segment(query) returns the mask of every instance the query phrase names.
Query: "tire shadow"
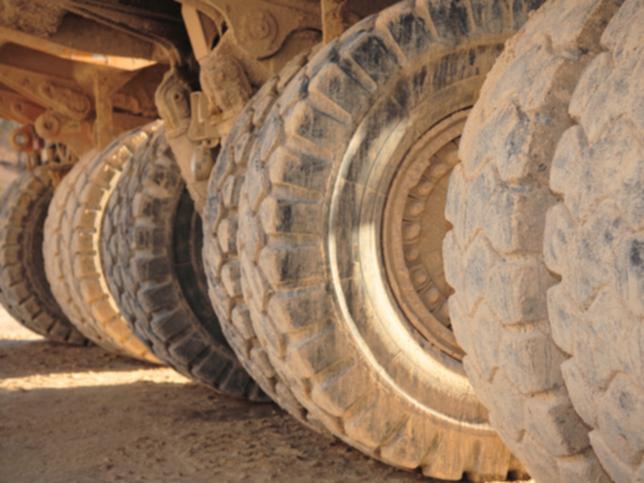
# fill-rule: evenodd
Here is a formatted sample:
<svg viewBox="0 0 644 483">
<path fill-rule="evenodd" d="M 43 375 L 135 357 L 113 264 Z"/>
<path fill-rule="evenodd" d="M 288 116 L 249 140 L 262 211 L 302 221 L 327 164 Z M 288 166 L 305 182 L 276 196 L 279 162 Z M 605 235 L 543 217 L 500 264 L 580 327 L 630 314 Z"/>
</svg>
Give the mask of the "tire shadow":
<svg viewBox="0 0 644 483">
<path fill-rule="evenodd" d="M 311 432 L 272 404 L 256 404 L 228 399 L 217 395 L 207 388 L 184 381 L 163 382 L 169 369 L 158 369 L 160 381 L 147 380 L 126 384 L 110 385 L 114 373 L 96 373 L 86 380 L 82 378 L 77 383 L 95 384 L 91 387 L 56 388 L 0 389 L 0 465 L 4 481 L 20 482 L 45 481 L 49 482 L 120 481 L 291 481 L 347 482 L 370 481 L 426 481 L 416 474 L 402 472 L 374 461 L 336 440 Z"/>
<path fill-rule="evenodd" d="M 208 388 L 191 382 L 171 369 L 120 357 L 96 347 L 77 347 L 49 342 L 30 333 L 0 312 L 0 481 L 23 482 L 45 482 L 162 481 L 181 482 L 232 481 L 236 482 L 279 481 L 297 482 L 428 481 L 417 474 L 400 471 L 373 460 L 333 438 L 317 434 L 302 426 L 273 404 L 256 404 L 220 396 Z"/>
<path fill-rule="evenodd" d="M 127 371 L 145 369 L 154 369 L 159 367 L 153 364 L 136 360 L 110 353 L 97 346 L 80 347 L 51 342 L 41 339 L 24 340 L 6 339 L 0 339 L 0 379 L 11 377 L 22 377 L 40 374 L 49 374 L 73 372 L 102 371 Z"/>
</svg>

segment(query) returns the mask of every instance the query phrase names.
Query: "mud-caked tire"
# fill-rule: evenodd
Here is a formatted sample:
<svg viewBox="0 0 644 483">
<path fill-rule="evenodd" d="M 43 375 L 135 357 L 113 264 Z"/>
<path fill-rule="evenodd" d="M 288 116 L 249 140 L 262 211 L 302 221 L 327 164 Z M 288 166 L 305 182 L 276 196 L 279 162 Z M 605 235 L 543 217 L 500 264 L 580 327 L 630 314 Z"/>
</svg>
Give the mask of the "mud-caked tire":
<svg viewBox="0 0 644 483">
<path fill-rule="evenodd" d="M 88 339 L 74 327 L 65 315 L 52 294 L 45 272 L 43 258 L 43 230 L 48 208 L 54 193 L 54 181 L 50 167 L 42 166 L 22 174 L 7 187 L 0 198 L 0 303 L 15 320 L 36 333 L 53 341 L 81 345 L 88 345 Z"/>
<path fill-rule="evenodd" d="M 446 214 L 455 227 L 445 240 L 446 271 L 455 291 L 449 306 L 458 341 L 466 352 L 465 367 L 474 387 L 490 411 L 491 420 L 513 452 L 525 463 L 532 476 L 542 482 L 599 481 L 636 482 L 643 478 L 642 453 L 644 449 L 643 325 L 644 275 L 641 263 L 644 243 L 644 149 L 642 144 L 644 4 L 639 0 L 617 2 L 556 0 L 545 5 L 513 40 L 488 77 L 480 98 L 467 123 L 460 149 L 462 164 L 452 175 Z"/>
<path fill-rule="evenodd" d="M 302 423 L 321 431 L 320 424 L 309 420 L 307 411 L 297 400 L 273 367 L 258 339 L 251 322 L 249 313 L 243 298 L 241 283 L 241 272 L 237 248 L 238 209 L 241 187 L 248 164 L 248 158 L 257 133 L 265 121 L 268 113 L 284 86 L 308 61 L 309 55 L 303 54 L 294 59 L 277 75 L 265 83 L 243 110 L 222 146 L 209 181 L 208 199 L 204 211 L 204 259 L 209 288 L 210 299 L 220 321 L 224 334 L 242 364 L 270 398 Z"/>
<path fill-rule="evenodd" d="M 413 203 L 414 195 L 433 190 L 449 171 L 467 110 L 474 104 L 484 77 L 503 47 L 503 41 L 521 25 L 535 2 L 517 3 L 513 16 L 491 2 L 442 3 L 432 2 L 402 2 L 362 21 L 313 56 L 306 66 L 289 81 L 268 114 L 250 154 L 248 170 L 242 187 L 237 245 L 241 262 L 243 292 L 253 327 L 273 366 L 308 412 L 334 434 L 369 455 L 396 466 L 447 479 L 469 477 L 502 479 L 521 468 L 487 422 L 487 413 L 474 394 L 461 367 L 454 344 L 427 339 L 399 302 L 407 289 L 394 293 L 381 247 L 391 184 L 403 170 L 409 199 L 409 216 L 416 216 L 433 203 Z M 431 329 L 453 339 L 441 309 L 441 292 L 432 290 L 424 273 L 414 296 L 428 295 L 433 304 Z M 418 234 L 415 226 L 408 230 L 404 210 L 397 205 L 391 211 L 399 229 L 391 241 L 398 248 Z M 422 169 L 407 169 L 407 153 L 426 155 Z M 432 264 L 438 284 L 442 274 L 440 264 L 441 237 Z M 405 258 L 403 248 L 392 255 Z M 439 213 L 436 226 L 443 225 Z"/>
<path fill-rule="evenodd" d="M 159 122 L 123 134 L 102 151 L 80 160 L 67 176 L 69 183 L 64 191 L 58 190 L 50 208 L 45 225 L 45 267 L 55 296 L 67 316 L 78 329 L 94 342 L 108 350 L 146 361 L 158 362 L 157 358 L 134 334 L 121 314 L 116 303 L 107 286 L 100 251 L 101 228 L 106 206 L 112 191 L 137 147 L 144 142 L 158 129 Z"/>
<path fill-rule="evenodd" d="M 132 329 L 161 360 L 188 377 L 229 396 L 257 401 L 269 400 L 240 364 L 224 337 L 218 320 L 210 304 L 201 254 L 203 242 L 201 219 L 195 208 L 161 128 L 158 132 L 139 148 L 110 199 L 102 230 L 102 244 L 103 258 L 109 286 Z"/>
</svg>

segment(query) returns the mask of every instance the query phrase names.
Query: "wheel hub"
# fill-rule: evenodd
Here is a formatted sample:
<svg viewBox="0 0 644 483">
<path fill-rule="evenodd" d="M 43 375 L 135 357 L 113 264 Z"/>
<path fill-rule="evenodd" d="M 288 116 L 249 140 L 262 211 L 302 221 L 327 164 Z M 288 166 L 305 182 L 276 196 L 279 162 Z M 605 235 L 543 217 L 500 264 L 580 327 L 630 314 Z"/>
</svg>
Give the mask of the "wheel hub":
<svg viewBox="0 0 644 483">
<path fill-rule="evenodd" d="M 389 188 L 385 207 L 382 233 L 384 262 L 389 285 L 401 310 L 421 336 L 443 352 L 461 361 L 463 353 L 456 341 L 450 325 L 447 303 L 451 290 L 445 279 L 443 268 L 442 247 L 443 238 L 451 227 L 444 216 L 444 212 L 450 171 L 458 162 L 458 142 L 467 116 L 468 110 L 454 114 L 435 125 L 419 138 L 404 157 Z"/>
</svg>

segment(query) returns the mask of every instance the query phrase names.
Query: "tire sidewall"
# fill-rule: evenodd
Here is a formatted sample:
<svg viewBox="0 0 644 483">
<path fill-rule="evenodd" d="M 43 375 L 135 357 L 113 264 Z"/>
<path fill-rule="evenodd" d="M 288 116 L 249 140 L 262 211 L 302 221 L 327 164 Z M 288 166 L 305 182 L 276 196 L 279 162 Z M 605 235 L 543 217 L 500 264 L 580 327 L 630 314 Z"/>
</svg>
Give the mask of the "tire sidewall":
<svg viewBox="0 0 644 483">
<path fill-rule="evenodd" d="M 346 150 L 334 161 L 338 169 L 331 175 L 326 220 L 325 265 L 332 279 L 333 294 L 341 330 L 345 330 L 364 359 L 368 360 L 381 381 L 414 403 L 447 416 L 477 424 L 486 424 L 487 416 L 468 382 L 460 363 L 439 351 L 419 335 L 397 306 L 382 270 L 382 219 L 388 186 L 406 152 L 426 131 L 451 114 L 467 109 L 474 104 L 483 81 L 478 65 L 469 65 L 470 48 L 437 57 L 430 56 L 413 63 L 372 98 L 380 99 L 365 115 L 350 137 Z M 410 108 L 392 102 L 393 89 L 409 88 L 414 79 L 424 72 L 435 73 L 447 56 L 470 68 L 463 71 L 462 78 L 436 91 L 430 83 L 416 92 L 417 97 L 408 100 Z M 493 43 L 486 51 L 494 52 L 493 59 L 499 51 Z M 382 146 L 375 149 L 369 145 L 382 142 Z M 455 393 L 460 404 L 454 405 Z"/>
</svg>

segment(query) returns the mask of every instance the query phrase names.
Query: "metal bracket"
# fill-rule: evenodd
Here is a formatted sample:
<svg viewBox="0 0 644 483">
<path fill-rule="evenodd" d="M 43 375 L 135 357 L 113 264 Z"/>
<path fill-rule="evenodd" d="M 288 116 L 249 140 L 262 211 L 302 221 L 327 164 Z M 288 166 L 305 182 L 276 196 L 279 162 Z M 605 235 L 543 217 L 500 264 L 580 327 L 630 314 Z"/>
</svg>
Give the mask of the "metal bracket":
<svg viewBox="0 0 644 483">
<path fill-rule="evenodd" d="M 353 23 L 349 18 L 349 15 L 347 11 L 348 0 L 321 0 L 321 9 L 323 36 L 323 41 L 325 44 L 338 37 Z"/>
<path fill-rule="evenodd" d="M 229 110 L 213 114 L 210 107 L 211 105 L 206 95 L 202 92 L 197 91 L 191 94 L 191 111 L 193 113 L 188 131 L 188 136 L 192 141 L 197 142 L 204 143 L 210 146 L 215 146 L 224 138 L 231 128 L 239 111 L 237 110 Z"/>
<path fill-rule="evenodd" d="M 178 0 L 183 4 L 191 6 L 202 11 L 207 15 L 214 9 L 224 17 L 227 27 L 233 34 L 238 45 L 251 57 L 255 59 L 260 59 L 268 57 L 276 53 L 282 46 L 290 34 L 295 31 L 309 29 L 321 31 L 320 8 L 316 2 L 296 0 L 283 0 L 279 2 L 264 0 L 245 0 L 242 7 L 238 0 Z"/>
<path fill-rule="evenodd" d="M 5 89 L 0 88 L 0 116 L 14 121 L 20 124 L 32 124 L 46 109 L 31 102 L 25 97 Z"/>
<path fill-rule="evenodd" d="M 187 81 L 176 68 L 172 68 L 164 76 L 162 81 L 158 87 L 155 94 L 155 100 L 159 113 L 160 117 L 164 120 L 166 136 L 171 139 L 186 133 L 190 124 L 191 115 L 190 102 L 190 98 L 191 88 Z"/>
<path fill-rule="evenodd" d="M 92 130 L 93 126 L 91 122 L 87 121 L 81 121 L 65 117 L 53 111 L 46 111 L 36 119 L 34 125 L 35 131 L 39 137 L 51 142 L 57 142 L 65 144 L 71 148 L 75 153 L 82 153 L 88 151 L 94 147 L 93 135 Z"/>
<path fill-rule="evenodd" d="M 200 80 L 203 90 L 211 101 L 210 112 L 214 114 L 218 110 L 223 112 L 232 110 L 239 112 L 252 96 L 253 90 L 246 74 L 243 68 L 234 56 L 228 54 L 218 47 L 201 61 Z"/>
<path fill-rule="evenodd" d="M 38 73 L 3 64 L 0 68 L 0 81 L 11 89 L 37 104 L 47 106 L 73 119 L 82 120 L 88 116 L 92 109 L 92 102 L 89 97 L 77 89 L 74 83 L 64 79 Z"/>
</svg>

